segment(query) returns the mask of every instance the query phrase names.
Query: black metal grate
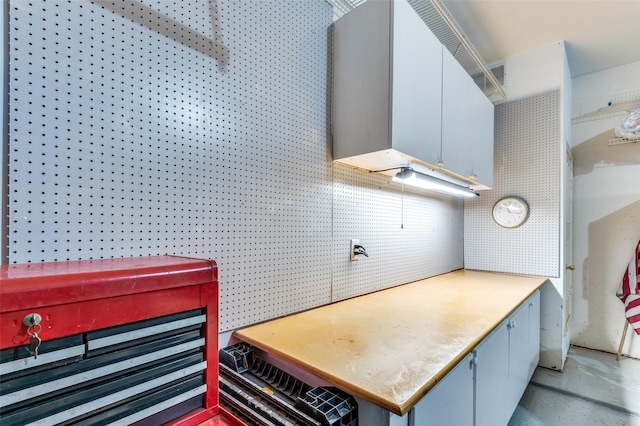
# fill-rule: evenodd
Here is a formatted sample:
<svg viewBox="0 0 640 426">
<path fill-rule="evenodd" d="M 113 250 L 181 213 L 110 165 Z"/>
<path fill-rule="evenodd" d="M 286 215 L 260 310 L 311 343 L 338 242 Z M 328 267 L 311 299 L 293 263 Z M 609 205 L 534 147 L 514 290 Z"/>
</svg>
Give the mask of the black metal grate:
<svg viewBox="0 0 640 426">
<path fill-rule="evenodd" d="M 278 368 L 258 356 L 251 345 L 241 342 L 219 350 L 220 368 L 220 393 L 221 405 L 250 424 L 265 425 L 358 426 L 358 408 L 355 398 L 336 388 L 330 387 L 313 387 Z"/>
</svg>

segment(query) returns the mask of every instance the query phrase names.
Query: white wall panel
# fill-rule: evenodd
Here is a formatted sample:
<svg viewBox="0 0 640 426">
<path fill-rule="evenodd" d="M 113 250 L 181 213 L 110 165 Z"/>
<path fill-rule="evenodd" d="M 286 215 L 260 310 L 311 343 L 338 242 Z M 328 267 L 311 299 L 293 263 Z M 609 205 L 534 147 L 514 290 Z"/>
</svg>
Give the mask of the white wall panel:
<svg viewBox="0 0 640 426">
<path fill-rule="evenodd" d="M 494 188 L 490 191 L 484 191 L 480 197 L 465 202 L 465 267 L 471 269 L 556 277 L 559 273 L 560 209 L 560 100 L 559 91 L 553 91 L 496 106 L 496 130 L 494 160 Z M 530 217 L 521 227 L 512 229 L 501 228 L 492 218 L 492 207 L 499 199 L 511 195 L 516 195 L 524 198 L 530 206 Z"/>
<path fill-rule="evenodd" d="M 220 270 L 220 329 L 227 330 L 325 304 L 341 299 L 462 267 L 462 202 L 407 193 L 404 197 L 405 229 L 399 229 L 401 192 L 367 172 L 336 167 L 335 176 L 328 147 L 329 31 L 333 10 L 326 1 L 246 0 L 139 1 L 39 1 L 9 3 L 9 195 L 8 262 L 17 263 L 170 254 L 217 260 Z M 348 262 L 348 238 L 361 238 L 371 256 L 368 261 Z"/>
<path fill-rule="evenodd" d="M 333 298 L 339 300 L 463 268 L 463 203 L 460 198 L 411 193 L 406 186 L 404 193 L 398 184 L 390 183 L 391 178 L 336 163 L 334 182 L 334 275 Z M 370 257 L 360 255 L 356 261 L 351 261 L 349 253 L 351 238 L 359 239 Z"/>
</svg>

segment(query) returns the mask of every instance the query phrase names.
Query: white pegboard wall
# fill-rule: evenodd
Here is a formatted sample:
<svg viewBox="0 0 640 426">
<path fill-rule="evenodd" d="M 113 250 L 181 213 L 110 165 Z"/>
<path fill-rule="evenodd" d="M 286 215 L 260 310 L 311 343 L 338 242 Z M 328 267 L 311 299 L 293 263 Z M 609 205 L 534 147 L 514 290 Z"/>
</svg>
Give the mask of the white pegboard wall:
<svg viewBox="0 0 640 426">
<path fill-rule="evenodd" d="M 15 263 L 170 254 L 216 260 L 220 270 L 220 330 L 225 331 L 462 267 L 462 203 L 459 199 L 404 192 L 384 177 L 332 163 L 328 148 L 328 31 L 333 13 L 327 1 L 249 0 L 139 1 L 40 1 L 11 1 L 9 20 L 9 261 Z M 367 260 L 349 262 L 348 239 L 359 237 L 371 255 Z"/>
<path fill-rule="evenodd" d="M 372 173 L 338 163 L 334 163 L 334 258 L 333 300 L 340 300 L 452 271 L 463 267 L 463 203 L 460 198 L 411 192 L 405 188 L 404 195 L 399 185 L 390 182 L 390 177 Z M 349 255 L 350 241 L 354 238 L 359 239 L 370 257 L 359 256 L 359 260 L 351 261 Z"/>
<path fill-rule="evenodd" d="M 221 329 L 229 329 L 330 302 L 332 248 L 331 233 L 331 164 L 327 156 L 327 29 L 331 22 L 331 7 L 325 2 L 201 0 L 186 2 L 147 1 L 95 2 L 74 0 L 67 2 L 34 1 L 10 3 L 10 137 L 9 261 L 15 263 L 168 254 L 215 259 L 220 267 Z"/>
<path fill-rule="evenodd" d="M 520 100 L 509 102 L 496 106 L 496 132 L 494 158 L 494 188 L 490 191 L 483 191 L 481 196 L 465 202 L 464 238 L 465 242 L 464 258 L 465 268 L 500 272 L 557 277 L 559 273 L 560 238 L 560 202 L 561 150 L 565 146 L 561 143 L 560 128 L 560 95 L 558 90 Z M 525 199 L 530 206 L 530 216 L 525 224 L 516 229 L 504 229 L 492 220 L 492 206 L 501 198 L 509 195 L 516 195 Z"/>
</svg>

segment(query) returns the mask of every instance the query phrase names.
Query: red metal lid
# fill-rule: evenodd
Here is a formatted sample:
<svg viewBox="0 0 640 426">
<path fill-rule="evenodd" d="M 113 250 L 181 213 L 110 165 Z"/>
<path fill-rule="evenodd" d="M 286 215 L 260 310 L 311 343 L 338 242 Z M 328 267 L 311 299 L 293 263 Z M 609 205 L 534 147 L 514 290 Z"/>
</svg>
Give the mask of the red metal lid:
<svg viewBox="0 0 640 426">
<path fill-rule="evenodd" d="M 214 261 L 171 256 L 155 256 L 151 257 L 138 257 L 21 264 L 0 265 L 0 312 L 4 312 L 125 295 L 200 284 L 217 281 L 217 269 Z"/>
</svg>

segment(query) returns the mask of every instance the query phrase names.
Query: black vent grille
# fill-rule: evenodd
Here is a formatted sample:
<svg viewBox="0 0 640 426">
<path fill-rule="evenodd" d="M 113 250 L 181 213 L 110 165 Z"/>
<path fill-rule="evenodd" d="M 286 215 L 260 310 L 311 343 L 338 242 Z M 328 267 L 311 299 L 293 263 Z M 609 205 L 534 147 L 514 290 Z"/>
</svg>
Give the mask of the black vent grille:
<svg viewBox="0 0 640 426">
<path fill-rule="evenodd" d="M 310 426 L 358 426 L 358 409 L 355 398 L 336 388 L 330 387 L 312 387 L 259 357 L 251 345 L 242 342 L 219 350 L 220 366 L 220 405 L 250 425 L 279 426 L 297 425 Z"/>
</svg>

